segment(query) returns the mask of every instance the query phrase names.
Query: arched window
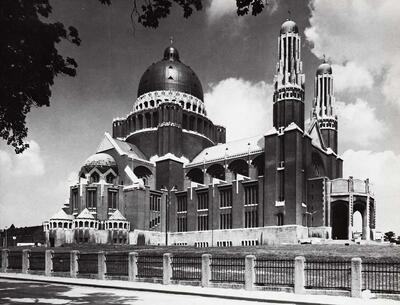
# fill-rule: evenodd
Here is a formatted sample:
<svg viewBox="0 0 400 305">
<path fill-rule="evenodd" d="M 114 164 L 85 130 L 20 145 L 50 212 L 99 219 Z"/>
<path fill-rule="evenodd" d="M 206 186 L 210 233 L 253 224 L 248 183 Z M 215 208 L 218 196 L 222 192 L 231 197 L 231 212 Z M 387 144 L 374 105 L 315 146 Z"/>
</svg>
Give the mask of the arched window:
<svg viewBox="0 0 400 305">
<path fill-rule="evenodd" d="M 85 221 L 84 226 L 84 227 L 88 228 L 86 227 L 89 227 L 89 222 L 87 221 Z"/>
<path fill-rule="evenodd" d="M 123 223 L 121 221 L 119 224 L 119 228 L 123 229 L 121 228 L 123 228 Z"/>
<path fill-rule="evenodd" d="M 204 178 L 203 171 L 199 168 L 194 168 L 190 170 L 186 175 L 190 180 L 194 182 L 203 184 L 204 182 Z"/>
<path fill-rule="evenodd" d="M 100 177 L 98 173 L 96 172 L 94 172 L 91 174 L 91 178 L 90 179 L 91 183 L 98 183 L 100 179 Z"/>
<path fill-rule="evenodd" d="M 114 174 L 110 173 L 106 176 L 106 182 L 112 184 L 114 184 L 114 180 L 115 178 Z"/>
<path fill-rule="evenodd" d="M 63 226 L 62 227 L 62 222 L 58 222 L 58 228 L 62 228 Z"/>
<path fill-rule="evenodd" d="M 68 229 L 66 228 L 68 228 L 68 223 L 66 221 L 64 224 L 64 228 Z"/>
</svg>

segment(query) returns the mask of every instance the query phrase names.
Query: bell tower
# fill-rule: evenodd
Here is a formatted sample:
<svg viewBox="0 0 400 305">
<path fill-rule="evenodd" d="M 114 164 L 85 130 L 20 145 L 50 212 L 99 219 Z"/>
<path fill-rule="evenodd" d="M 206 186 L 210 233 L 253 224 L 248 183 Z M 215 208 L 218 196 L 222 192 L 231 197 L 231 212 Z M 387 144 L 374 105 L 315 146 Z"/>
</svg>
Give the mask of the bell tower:
<svg viewBox="0 0 400 305">
<path fill-rule="evenodd" d="M 282 24 L 278 41 L 278 62 L 276 66 L 276 74 L 274 80 L 273 119 L 273 124 L 275 128 L 286 127 L 293 122 L 302 130 L 304 130 L 304 75 L 302 72 L 301 49 L 301 38 L 296 23 L 291 20 L 287 20 Z"/>
<path fill-rule="evenodd" d="M 334 105 L 335 101 L 333 87 L 333 82 L 332 69 L 329 63 L 328 64 L 324 57 L 324 62 L 318 67 L 315 78 L 314 87 L 315 95 L 313 103 L 313 117 L 317 120 L 325 146 L 328 148 L 332 149 L 333 152 L 337 153 L 338 145 L 338 138 L 337 134 L 338 126 L 337 117 L 334 111 Z"/>
</svg>

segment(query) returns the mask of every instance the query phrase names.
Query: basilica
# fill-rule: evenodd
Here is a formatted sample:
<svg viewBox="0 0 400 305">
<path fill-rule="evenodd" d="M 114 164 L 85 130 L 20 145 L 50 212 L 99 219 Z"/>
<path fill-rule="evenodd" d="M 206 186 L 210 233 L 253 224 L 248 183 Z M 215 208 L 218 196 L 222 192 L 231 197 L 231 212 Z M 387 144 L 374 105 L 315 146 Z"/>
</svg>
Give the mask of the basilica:
<svg viewBox="0 0 400 305">
<path fill-rule="evenodd" d="M 305 124 L 305 79 L 301 57 L 301 38 L 296 22 L 287 19 L 280 28 L 273 100 L 264 102 L 273 104 L 273 113 L 271 130 L 260 130 L 260 135 L 226 143 L 226 129 L 208 118 L 201 82 L 193 70 L 181 61 L 178 50 L 172 45 L 165 49 L 162 59 L 150 65 L 140 79 L 137 96 L 130 113 L 112 122 L 112 135 L 106 132 L 95 153 L 86 160 L 80 169 L 78 182 L 70 188 L 69 203 L 44 224 L 47 244 L 53 247 L 68 243 L 91 243 L 157 245 L 185 245 L 201 247 L 219 246 L 223 247 L 291 243 L 312 238 L 328 241 L 337 239 L 348 240 L 353 238 L 353 214 L 358 211 L 362 216 L 362 238 L 368 241 L 375 236 L 375 199 L 368 180 L 342 177 L 343 161 L 338 154 L 338 132 L 340 124 L 335 113 L 334 81 L 332 68 L 325 60 L 316 70 L 314 81 L 314 96 L 310 121 Z"/>
</svg>

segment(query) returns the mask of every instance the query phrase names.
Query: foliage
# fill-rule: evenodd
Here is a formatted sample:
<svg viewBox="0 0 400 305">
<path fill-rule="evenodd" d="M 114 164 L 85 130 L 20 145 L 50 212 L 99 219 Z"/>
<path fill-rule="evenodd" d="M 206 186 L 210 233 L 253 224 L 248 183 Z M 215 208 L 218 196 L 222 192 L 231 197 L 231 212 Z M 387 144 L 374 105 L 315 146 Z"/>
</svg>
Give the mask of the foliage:
<svg viewBox="0 0 400 305">
<path fill-rule="evenodd" d="M 395 233 L 393 231 L 389 231 L 385 233 L 384 236 L 384 241 L 394 242 L 395 240 Z"/>
<path fill-rule="evenodd" d="M 203 8 L 202 0 L 132 0 L 132 8 L 131 17 L 136 16 L 137 18 L 137 22 L 145 27 L 158 28 L 160 20 L 169 16 L 174 3 L 183 9 L 183 17 L 187 18 L 191 16 L 194 10 L 198 11 Z M 247 15 L 250 11 L 253 16 L 255 16 L 262 12 L 265 6 L 266 0 L 236 0 L 237 14 L 240 16 Z M 103 4 L 110 5 L 112 4 L 112 0 L 98 0 Z M 218 0 L 221 1 L 234 1 L 232 0 Z"/>
<path fill-rule="evenodd" d="M 1 59 L 0 68 L 0 137 L 13 147 L 16 153 L 22 153 L 29 145 L 23 141 L 27 136 L 26 117 L 32 107 L 50 106 L 51 87 L 57 75 L 62 74 L 75 77 L 77 64 L 73 58 L 61 56 L 55 46 L 62 41 L 66 40 L 76 45 L 80 45 L 80 40 L 77 29 L 71 26 L 67 30 L 63 24 L 59 22 L 50 23 L 45 21 L 52 12 L 52 8 L 48 0 L 1 0 L 0 5 L 0 26 L 3 30 L 2 41 L 0 48 Z M 203 0 L 132 0 L 132 5 L 131 19 L 136 15 L 138 23 L 145 27 L 158 28 L 160 20 L 169 16 L 173 5 L 183 8 L 183 17 L 188 18 L 195 11 L 203 9 Z M 237 13 L 240 17 L 247 14 L 258 15 L 264 8 L 266 0 L 236 0 Z M 113 0 L 97 0 L 104 5 L 111 5 Z"/>
<path fill-rule="evenodd" d="M 0 6 L 0 28 L 2 28 L 2 42 L 0 46 L 1 59 L 0 64 L 0 135 L 9 145 L 13 146 L 16 153 L 22 153 L 29 145 L 23 142 L 27 135 L 26 116 L 33 106 L 39 107 L 44 106 L 49 106 L 49 99 L 51 95 L 50 87 L 54 82 L 54 77 L 60 74 L 75 76 L 77 64 L 73 58 L 60 56 L 55 46 L 63 40 L 67 40 L 76 45 L 80 44 L 78 33 L 74 27 L 65 28 L 61 22 L 47 23 L 43 21 L 53 12 L 48 0 L 2 0 Z"/>
</svg>

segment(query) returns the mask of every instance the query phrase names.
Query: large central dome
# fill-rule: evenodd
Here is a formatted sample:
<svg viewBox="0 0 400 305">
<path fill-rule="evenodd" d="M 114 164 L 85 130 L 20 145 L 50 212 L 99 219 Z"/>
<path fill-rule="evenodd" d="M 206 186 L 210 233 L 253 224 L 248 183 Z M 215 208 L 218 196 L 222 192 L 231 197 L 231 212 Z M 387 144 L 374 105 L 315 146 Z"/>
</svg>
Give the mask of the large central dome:
<svg viewBox="0 0 400 305">
<path fill-rule="evenodd" d="M 201 83 L 197 76 L 190 67 L 187 66 L 180 61 L 178 52 L 175 47 L 169 46 L 164 52 L 164 58 L 160 61 L 151 65 L 144 73 L 140 80 L 138 91 L 138 97 L 144 94 L 152 91 L 167 90 L 172 90 L 186 93 L 194 96 L 203 101 L 203 92 Z"/>
</svg>

